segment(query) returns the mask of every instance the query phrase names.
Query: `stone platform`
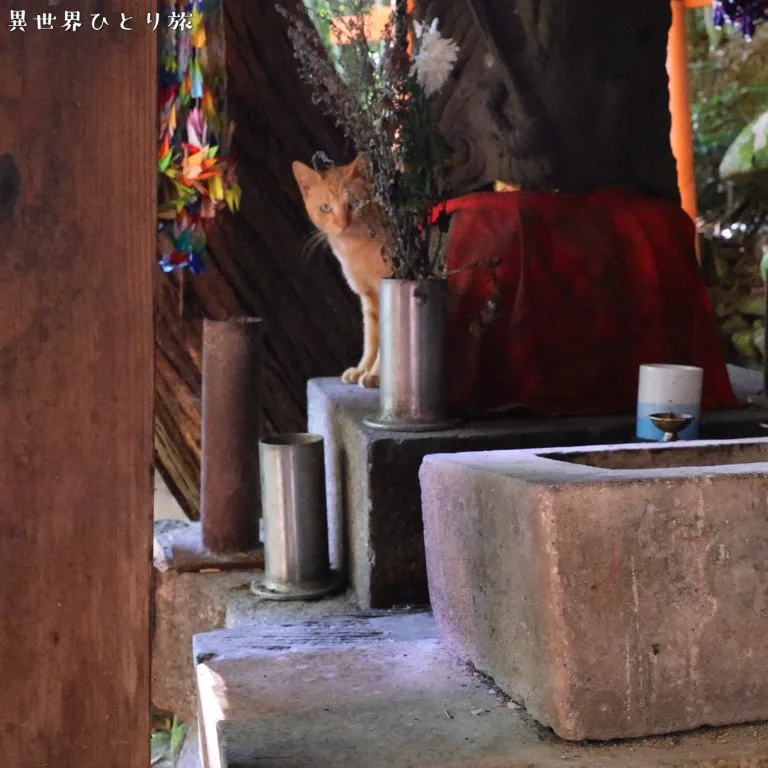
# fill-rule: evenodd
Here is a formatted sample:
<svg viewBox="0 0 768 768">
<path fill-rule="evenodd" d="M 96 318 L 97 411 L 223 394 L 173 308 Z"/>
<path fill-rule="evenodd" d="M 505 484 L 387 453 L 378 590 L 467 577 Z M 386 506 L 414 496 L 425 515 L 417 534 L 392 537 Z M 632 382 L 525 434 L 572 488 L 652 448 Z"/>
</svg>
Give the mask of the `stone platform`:
<svg viewBox="0 0 768 768">
<path fill-rule="evenodd" d="M 263 578 L 263 570 L 223 570 L 215 572 L 209 568 L 201 572 L 187 572 L 188 558 L 182 549 L 180 565 L 176 560 L 180 550 L 174 546 L 180 532 L 188 531 L 190 536 L 194 534 L 196 525 L 178 520 L 162 520 L 155 522 L 152 617 L 152 703 L 158 708 L 172 712 L 188 725 L 193 723 L 197 714 L 197 698 L 194 667 L 192 663 L 192 639 L 195 634 L 227 627 L 255 626 L 290 620 L 349 613 L 357 608 L 353 595 L 349 593 L 314 601 L 281 602 L 262 599 L 251 594 L 250 582 Z M 181 541 L 187 540 L 188 536 L 182 536 Z"/>
<path fill-rule="evenodd" d="M 768 719 L 768 438 L 759 440 L 617 445 L 586 449 L 526 450 L 427 456 L 422 466 L 421 479 L 430 598 L 442 639 L 525 705 L 532 715 L 565 739 L 616 739 Z"/>
<path fill-rule="evenodd" d="M 338 379 L 315 379 L 308 383 L 309 430 L 325 436 L 328 507 L 332 562 L 337 568 L 345 561 L 360 606 L 385 608 L 399 604 L 427 604 L 428 598 L 418 471 L 426 454 L 604 444 L 628 442 L 634 434 L 635 414 L 594 417 L 534 418 L 521 416 L 499 420 L 465 423 L 461 428 L 442 432 L 418 433 L 383 432 L 365 427 L 363 418 L 377 411 L 379 392 L 341 383 Z M 758 423 L 768 421 L 768 410 L 707 411 L 702 414 L 700 436 L 708 440 L 765 436 Z M 732 383 L 740 398 L 760 391 L 762 374 L 729 366 Z"/>
<path fill-rule="evenodd" d="M 409 615 L 381 620 L 355 617 L 206 633 L 195 638 L 205 768 L 522 768 L 761 768 L 768 763 L 768 725 L 707 730 L 683 735 L 598 745 L 566 743 L 535 722 L 520 708 L 499 693 L 493 682 L 478 674 L 439 645 L 428 615 Z"/>
</svg>

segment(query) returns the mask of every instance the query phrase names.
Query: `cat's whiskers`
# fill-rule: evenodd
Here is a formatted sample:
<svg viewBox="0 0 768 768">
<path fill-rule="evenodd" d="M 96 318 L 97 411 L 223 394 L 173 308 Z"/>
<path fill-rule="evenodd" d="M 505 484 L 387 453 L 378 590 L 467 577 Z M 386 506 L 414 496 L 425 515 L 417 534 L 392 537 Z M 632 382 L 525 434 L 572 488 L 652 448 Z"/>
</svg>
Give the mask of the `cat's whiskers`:
<svg viewBox="0 0 768 768">
<path fill-rule="evenodd" d="M 328 244 L 328 235 L 324 232 L 317 230 L 308 236 L 302 249 L 301 256 L 307 259 L 311 258 L 317 250 L 323 246 Z"/>
</svg>

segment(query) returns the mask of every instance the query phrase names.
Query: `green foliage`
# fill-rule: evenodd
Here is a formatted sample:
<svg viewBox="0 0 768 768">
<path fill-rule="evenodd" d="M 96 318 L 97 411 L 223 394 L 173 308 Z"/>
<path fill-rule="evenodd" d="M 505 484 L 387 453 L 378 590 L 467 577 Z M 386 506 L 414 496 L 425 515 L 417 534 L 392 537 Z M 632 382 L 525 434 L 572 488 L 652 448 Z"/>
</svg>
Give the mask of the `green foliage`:
<svg viewBox="0 0 768 768">
<path fill-rule="evenodd" d="M 334 9 L 340 4 L 329 0 L 304 0 L 304 5 L 310 13 L 310 17 L 314 20 L 319 35 L 323 43 L 327 49 L 331 50 L 330 35 L 330 24 L 328 19 L 334 14 Z"/>
<path fill-rule="evenodd" d="M 763 25 L 748 44 L 738 30 L 728 26 L 716 31 L 712 26 L 708 9 L 687 12 L 689 51 L 690 92 L 694 133 L 695 169 L 700 216 L 699 227 L 702 234 L 702 265 L 729 362 L 759 369 L 764 347 L 763 290 L 761 271 L 765 272 L 765 264 L 759 266 L 755 251 L 755 238 L 766 216 L 766 198 L 752 176 L 739 177 L 735 171 L 752 165 L 752 137 L 746 126 L 768 107 L 768 29 Z M 733 179 L 726 184 L 720 174 L 721 162 L 724 172 Z M 722 163 L 730 147 L 730 158 Z"/>
<path fill-rule="evenodd" d="M 173 715 L 172 722 L 153 732 L 151 738 L 151 762 L 152 768 L 176 768 L 187 733 L 187 727 Z"/>
<path fill-rule="evenodd" d="M 768 110 L 744 128 L 727 150 L 719 169 L 721 178 L 731 181 L 735 180 L 760 184 L 765 181 L 768 173 L 768 143 L 758 141 L 757 136 L 765 137 L 768 114 Z"/>
<path fill-rule="evenodd" d="M 692 113 L 694 136 L 694 149 L 697 155 L 723 155 L 733 141 L 749 122 L 747 116 L 760 109 L 755 105 L 768 104 L 768 85 L 743 86 L 736 82 L 731 82 L 726 85 L 722 92 L 711 95 L 706 101 L 696 102 L 692 105 Z"/>
<path fill-rule="evenodd" d="M 689 46 L 688 50 L 691 106 L 694 136 L 695 169 L 700 207 L 706 210 L 722 210 L 726 204 L 718 169 L 726 151 L 742 130 L 758 115 L 768 107 L 768 28 L 760 27 L 752 41 L 747 43 L 737 29 L 727 26 L 720 30 L 713 29 L 710 9 L 697 9 L 687 12 L 686 17 Z"/>
<path fill-rule="evenodd" d="M 436 173 L 436 169 L 443 169 L 449 156 L 449 148 L 438 131 L 431 114 L 426 96 L 414 77 L 409 77 L 406 81 L 406 89 L 411 94 L 411 98 L 404 112 L 402 138 L 404 166 L 406 170 L 402 178 L 404 189 L 408 190 L 408 198 L 403 203 L 416 213 L 426 205 L 434 203 L 444 191 L 438 188 L 438 184 L 443 181 L 442 174 Z"/>
<path fill-rule="evenodd" d="M 183 745 L 186 737 L 187 729 L 185 725 L 174 716 L 170 734 L 170 749 L 174 767 L 175 767 L 180 756 Z"/>
</svg>

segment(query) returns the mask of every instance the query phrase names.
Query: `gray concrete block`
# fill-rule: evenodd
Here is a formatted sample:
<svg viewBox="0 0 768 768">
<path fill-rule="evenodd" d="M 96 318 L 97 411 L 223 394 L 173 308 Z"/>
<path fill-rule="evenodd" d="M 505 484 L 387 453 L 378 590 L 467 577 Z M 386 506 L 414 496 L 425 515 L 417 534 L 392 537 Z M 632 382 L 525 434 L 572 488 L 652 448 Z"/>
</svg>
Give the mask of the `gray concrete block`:
<svg viewBox="0 0 768 768">
<path fill-rule="evenodd" d="M 390 617 L 387 631 L 377 636 L 367 619 L 330 619 L 309 623 L 212 633 L 195 638 L 196 651 L 205 653 L 197 667 L 207 768 L 262 768 L 266 766 L 296 766 L 320 768 L 558 768 L 757 768 L 768 762 L 768 726 L 716 729 L 688 735 L 600 745 L 564 743 L 502 695 L 491 681 L 470 669 L 437 641 L 423 616 Z"/>
<path fill-rule="evenodd" d="M 364 426 L 363 418 L 378 411 L 378 391 L 343 384 L 337 379 L 315 379 L 308 382 L 309 430 L 324 435 L 331 563 L 337 568 L 347 567 L 360 606 L 384 608 L 400 604 L 425 604 L 428 600 L 418 471 L 424 456 L 435 453 L 600 444 L 626 441 L 634 435 L 634 414 L 594 417 L 535 418 L 522 416 L 507 419 L 472 422 L 445 432 L 419 433 L 382 432 Z M 765 434 L 758 421 L 768 420 L 768 411 L 705 411 L 701 421 L 701 438 L 757 437 Z M 741 397 L 759 389 L 762 381 L 759 373 L 730 368 Z"/>
<path fill-rule="evenodd" d="M 420 469 L 430 595 L 440 635 L 449 645 L 488 674 L 539 721 L 567 740 L 626 738 L 768 718 L 768 439 L 740 442 L 685 442 L 661 445 L 456 454 L 428 457 Z"/>
</svg>

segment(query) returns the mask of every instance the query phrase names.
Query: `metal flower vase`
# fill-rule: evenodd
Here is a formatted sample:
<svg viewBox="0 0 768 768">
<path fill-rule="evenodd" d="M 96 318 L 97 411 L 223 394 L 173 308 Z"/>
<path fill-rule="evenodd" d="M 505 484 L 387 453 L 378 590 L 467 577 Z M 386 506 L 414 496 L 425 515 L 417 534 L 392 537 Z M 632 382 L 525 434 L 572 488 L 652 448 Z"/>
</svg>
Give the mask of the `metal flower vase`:
<svg viewBox="0 0 768 768">
<path fill-rule="evenodd" d="M 442 430 L 456 425 L 460 419 L 447 418 L 445 401 L 444 341 L 447 310 L 447 298 L 446 281 L 441 279 L 419 280 L 386 279 L 380 284 L 380 413 L 363 420 L 367 426 L 378 429 L 413 432 Z"/>
<path fill-rule="evenodd" d="M 343 574 L 330 570 L 325 483 L 323 436 L 304 433 L 280 435 L 261 441 L 259 446 L 265 543 L 265 577 L 252 583 L 251 590 L 260 597 L 275 600 L 307 600 L 320 598 L 338 591 L 344 584 Z"/>
</svg>

